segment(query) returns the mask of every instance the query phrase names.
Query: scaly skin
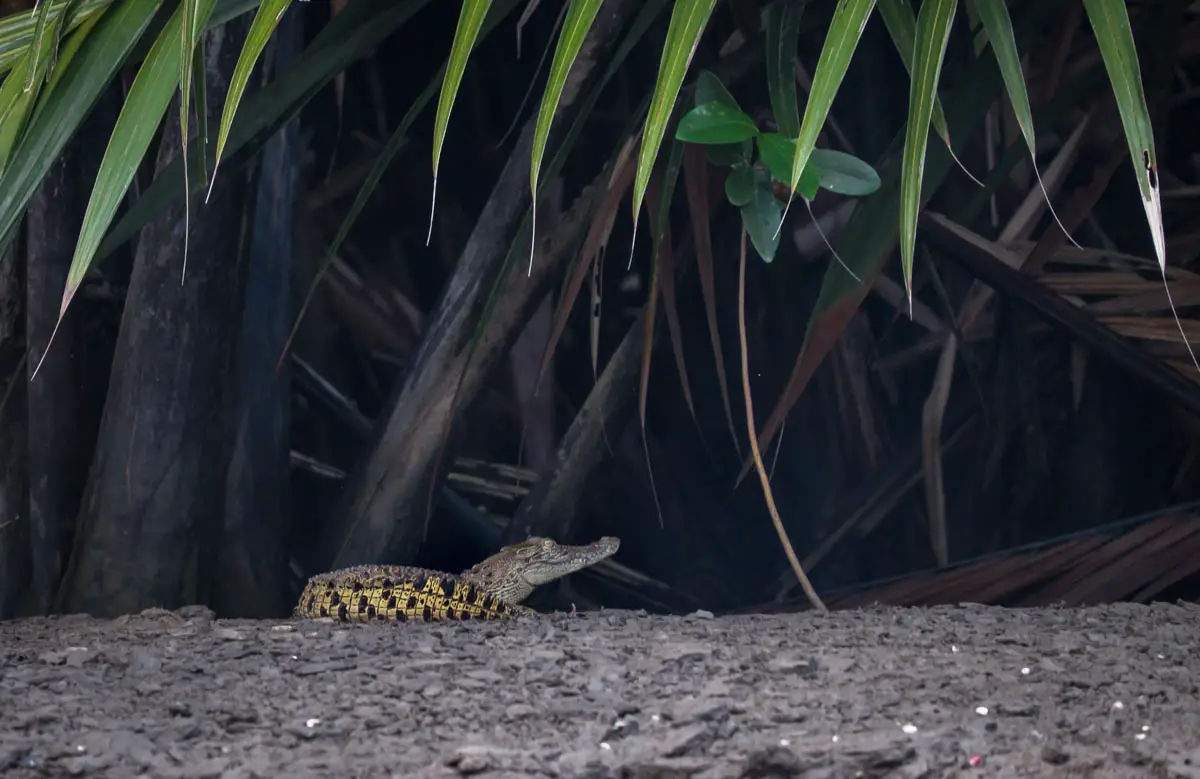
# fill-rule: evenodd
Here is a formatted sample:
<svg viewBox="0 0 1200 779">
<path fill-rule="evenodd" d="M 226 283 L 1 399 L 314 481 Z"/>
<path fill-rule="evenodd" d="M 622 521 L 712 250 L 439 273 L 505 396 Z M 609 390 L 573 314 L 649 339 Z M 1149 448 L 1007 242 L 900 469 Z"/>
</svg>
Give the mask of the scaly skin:
<svg viewBox="0 0 1200 779">
<path fill-rule="evenodd" d="M 496 619 L 535 615 L 535 611 L 519 604 L 538 586 L 575 572 L 613 555 L 620 545 L 616 537 L 605 537 L 591 544 L 576 546 L 560 545 L 550 539 L 532 538 L 505 548 L 459 575 L 407 566 L 361 565 L 313 576 L 305 586 L 295 610 L 296 617 L 331 618 L 346 622 Z"/>
</svg>

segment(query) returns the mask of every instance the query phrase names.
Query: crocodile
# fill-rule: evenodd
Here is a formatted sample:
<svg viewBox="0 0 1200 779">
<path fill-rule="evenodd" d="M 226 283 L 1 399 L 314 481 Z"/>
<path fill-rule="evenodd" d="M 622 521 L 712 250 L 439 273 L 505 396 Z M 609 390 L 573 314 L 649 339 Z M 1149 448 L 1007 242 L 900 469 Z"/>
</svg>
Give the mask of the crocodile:
<svg viewBox="0 0 1200 779">
<path fill-rule="evenodd" d="M 295 617 L 330 618 L 345 622 L 388 622 L 495 619 L 536 615 L 536 611 L 521 604 L 536 587 L 588 567 L 615 554 L 619 546 L 619 538 L 606 536 L 590 544 L 578 545 L 561 545 L 548 538 L 534 537 L 507 547 L 458 575 L 419 567 L 369 564 L 350 567 L 315 575 L 306 583 L 294 612 Z"/>
</svg>

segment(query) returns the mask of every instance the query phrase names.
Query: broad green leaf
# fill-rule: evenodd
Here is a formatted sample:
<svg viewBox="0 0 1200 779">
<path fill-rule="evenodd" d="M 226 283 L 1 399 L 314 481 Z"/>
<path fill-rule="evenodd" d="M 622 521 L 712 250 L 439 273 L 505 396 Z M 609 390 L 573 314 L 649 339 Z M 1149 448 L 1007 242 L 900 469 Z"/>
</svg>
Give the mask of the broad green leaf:
<svg viewBox="0 0 1200 779">
<path fill-rule="evenodd" d="M 293 0 L 263 0 L 249 29 L 246 40 L 231 78 L 218 132 L 212 178 L 214 182 L 229 135 L 233 120 L 254 68 L 271 36 Z"/>
<path fill-rule="evenodd" d="M 752 118 L 740 110 L 721 102 L 709 102 L 695 107 L 682 117 L 675 134 L 676 139 L 684 142 L 708 145 L 735 144 L 755 137 L 759 131 Z"/>
<path fill-rule="evenodd" d="M 693 105 L 698 106 L 713 102 L 719 102 L 734 109 L 741 110 L 737 102 L 715 73 L 708 70 L 702 70 L 695 81 L 693 93 Z M 741 164 L 749 165 L 753 154 L 753 141 L 748 139 L 738 143 L 708 145 L 707 158 L 713 166 L 729 167 Z"/>
<path fill-rule="evenodd" d="M 433 180 L 429 229 L 427 241 L 431 239 L 435 206 L 439 163 L 449 119 L 467 63 L 491 4 L 492 0 L 464 0 L 453 40 L 447 69 L 435 116 L 433 144 Z"/>
<path fill-rule="evenodd" d="M 793 192 L 797 190 L 801 176 L 807 164 L 862 33 L 876 0 L 838 0 L 813 77 L 812 86 L 798 135 L 788 183 Z"/>
<path fill-rule="evenodd" d="M 61 66 L 55 69 L 31 118 L 22 139 L 0 179 L 0 252 L 12 241 L 15 226 L 24 213 L 29 199 L 97 99 L 108 87 L 113 76 L 148 24 L 152 15 L 140 3 L 122 3 L 105 13 L 94 28 L 75 30 L 59 55 L 65 60 L 68 49 L 78 48 L 70 67 Z M 171 66 L 172 76 L 178 71 Z"/>
<path fill-rule="evenodd" d="M 61 318 L 88 270 L 105 233 L 152 141 L 169 105 L 180 78 L 179 59 L 182 55 L 183 27 L 190 22 L 186 3 L 179 6 L 155 42 L 134 79 L 110 137 L 83 220 L 76 248 L 69 271 L 60 311 Z M 197 13 L 210 14 L 214 0 L 201 0 Z"/>
<path fill-rule="evenodd" d="M 760 171 L 753 189 L 751 201 L 740 207 L 743 222 L 753 246 L 764 261 L 768 263 L 772 262 L 777 251 L 779 243 L 779 233 L 778 226 L 782 218 L 782 205 L 772 191 L 769 179 L 765 173 Z"/>
<path fill-rule="evenodd" d="M 719 102 L 734 108 L 740 108 L 735 99 L 716 74 L 708 70 L 704 70 L 699 73 L 695 83 L 694 97 L 693 104 L 697 106 L 712 102 Z"/>
<path fill-rule="evenodd" d="M 872 166 L 854 156 L 840 151 L 825 149 L 814 149 L 809 166 L 815 170 L 822 188 L 840 194 L 857 197 L 862 197 L 872 194 L 880 188 L 881 182 L 879 175 Z"/>
<path fill-rule="evenodd" d="M 531 193 L 536 204 L 538 178 L 548 139 L 550 128 L 571 68 L 604 0 L 572 0 L 558 41 L 536 123 L 534 133 L 531 164 Z"/>
<path fill-rule="evenodd" d="M 915 46 L 916 26 L 915 16 L 910 0 L 878 0 L 878 6 L 886 28 L 906 69 L 911 76 L 912 68 L 912 57 Z M 952 148 L 948 127 L 947 127 L 940 98 L 935 96 L 932 122 L 939 135 L 948 148 Z"/>
<path fill-rule="evenodd" d="M 1165 274 L 1165 241 L 1161 211 L 1161 198 L 1157 174 L 1157 160 L 1152 129 L 1145 99 L 1136 49 L 1124 0 L 1084 0 L 1084 4 L 1113 89 L 1127 140 L 1143 205 L 1150 229 L 1158 263 Z"/>
<path fill-rule="evenodd" d="M 261 149 L 268 139 L 330 81 L 352 63 L 375 49 L 379 43 L 428 4 L 431 0 L 355 0 L 326 24 L 288 70 L 265 88 L 255 92 L 236 115 L 225 151 L 226 164 L 235 156 L 244 160 Z M 153 182 L 124 213 L 105 238 L 98 251 L 97 259 L 101 259 L 135 236 L 139 230 L 181 193 L 182 175 L 180 160 L 176 159 L 156 174 Z M 190 157 L 201 151 L 193 149 Z"/>
<path fill-rule="evenodd" d="M 918 16 L 916 39 L 918 43 L 914 53 L 907 128 L 902 156 L 900 204 L 900 231 L 902 268 L 910 310 L 912 303 L 912 289 L 911 282 L 916 230 L 924 170 L 930 119 L 951 27 L 957 7 L 957 0 L 924 0 Z"/>
<path fill-rule="evenodd" d="M 797 137 L 799 133 L 799 120 L 794 63 L 801 18 L 809 0 L 785 0 L 770 5 L 765 9 L 766 45 L 766 73 L 771 107 L 780 133 L 787 138 Z"/>
<path fill-rule="evenodd" d="M 651 172 L 681 85 L 693 55 L 713 10 L 716 0 L 676 0 L 659 64 L 655 88 L 644 125 L 633 191 L 633 220 L 635 236 L 639 216 Z"/>
<path fill-rule="evenodd" d="M 180 116 L 181 152 L 184 162 L 184 241 L 181 280 L 186 277 L 186 271 L 190 226 L 190 189 L 188 185 L 188 146 L 190 124 L 189 119 L 190 100 L 193 90 L 193 70 L 196 60 L 197 45 L 202 28 L 213 9 L 216 0 L 183 0 L 178 9 L 181 21 L 179 26 L 180 48 L 178 55 L 179 68 L 178 83 L 180 94 Z M 106 231 L 112 215 L 110 214 L 103 227 Z M 95 237 L 97 247 L 104 232 Z M 130 177 L 136 170 L 138 162 L 134 162 Z M 123 188 L 117 202 L 124 194 Z"/>
<path fill-rule="evenodd" d="M 774 179 L 786 183 L 790 176 L 790 165 L 794 155 L 795 141 L 784 138 L 780 133 L 764 133 L 757 138 L 760 157 Z M 806 200 L 813 200 L 820 185 L 820 178 L 811 163 L 803 171 L 795 191 Z"/>
<path fill-rule="evenodd" d="M 727 200 L 736 207 L 744 206 L 753 200 L 756 181 L 755 169 L 749 165 L 735 167 L 726 178 L 724 187 Z"/>
</svg>

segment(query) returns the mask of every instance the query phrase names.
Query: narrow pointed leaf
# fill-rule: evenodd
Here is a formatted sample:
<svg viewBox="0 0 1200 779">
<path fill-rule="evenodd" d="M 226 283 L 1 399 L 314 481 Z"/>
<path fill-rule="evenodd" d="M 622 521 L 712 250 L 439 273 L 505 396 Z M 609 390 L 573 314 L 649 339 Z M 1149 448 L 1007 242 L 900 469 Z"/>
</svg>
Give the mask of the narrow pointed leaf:
<svg viewBox="0 0 1200 779">
<path fill-rule="evenodd" d="M 914 55 L 906 136 L 902 156 L 900 203 L 900 224 L 901 256 L 904 279 L 910 305 L 912 296 L 911 282 L 916 230 L 930 121 L 939 78 L 951 27 L 957 7 L 957 0 L 924 0 L 918 17 L 916 38 L 918 42 Z"/>
<path fill-rule="evenodd" d="M 800 21 L 809 0 L 793 0 L 773 3 L 765 10 L 766 44 L 766 71 L 769 95 L 772 111 L 780 133 L 787 138 L 796 138 L 799 133 L 799 118 L 794 61 L 796 54 Z"/>
<path fill-rule="evenodd" d="M 854 280 L 841 266 L 830 264 L 825 273 L 820 292 L 807 325 L 803 343 L 781 394 L 759 434 L 763 447 L 772 441 L 818 368 L 837 342 L 839 336 L 872 288 L 872 281 L 881 271 L 896 245 L 900 189 L 896 165 L 882 167 L 882 186 L 875 195 L 864 200 L 842 232 L 837 251 L 848 267 L 863 281 Z M 978 125 L 1004 87 L 994 59 L 974 57 L 965 67 L 957 88 L 946 102 L 948 125 L 959 130 Z M 1023 3 L 1015 25 L 1018 43 L 1027 45 L 1062 8 L 1054 3 Z M 942 184 L 955 161 L 949 148 L 936 146 L 930 149 L 922 198 L 927 200 Z M 739 482 L 756 464 L 746 459 L 738 477 Z M 897 136 L 888 149 L 901 145 Z"/>
<path fill-rule="evenodd" d="M 383 2 L 356 0 L 328 22 L 289 69 L 265 88 L 254 93 L 235 117 L 225 150 L 226 163 L 235 154 L 244 160 L 262 148 L 271 135 L 301 110 L 319 91 L 348 66 L 376 48 L 380 42 L 428 4 L 431 0 L 390 0 Z M 182 193 L 182 169 L 178 158 L 158 172 L 153 182 L 122 215 L 101 244 L 97 257 L 102 259 L 130 239 L 158 213 Z M 200 151 L 193 149 L 191 157 Z"/>
<path fill-rule="evenodd" d="M 36 25 L 36 16 L 31 9 L 0 18 L 0 76 L 9 71 L 17 60 L 25 54 L 33 38 Z M 62 13 L 61 9 L 65 8 L 65 24 L 60 27 L 59 39 L 73 31 L 81 24 L 114 5 L 126 5 L 130 3 L 113 0 L 54 0 L 52 5 L 56 12 Z M 209 19 L 206 29 L 212 29 L 257 7 L 261 0 L 218 0 L 217 9 Z M 132 0 L 139 14 L 156 14 L 161 5 L 161 0 Z M 139 61 L 144 54 L 140 46 L 135 46 L 132 51 L 141 53 L 136 55 L 135 61 Z M 127 60 L 126 65 L 133 64 Z"/>
<path fill-rule="evenodd" d="M 191 96 L 193 92 L 193 79 L 197 48 L 200 33 L 214 7 L 215 0 L 183 0 L 176 11 L 181 20 L 179 27 L 180 40 L 178 85 L 180 92 L 180 112 L 181 155 L 184 162 L 184 197 L 185 201 L 184 216 L 185 225 L 182 264 L 183 273 L 186 274 L 190 224 L 190 189 L 188 185 L 188 160 Z M 103 229 L 108 228 L 107 219 Z M 102 233 L 96 241 L 97 246 Z M 136 172 L 137 163 L 133 166 Z"/>
<path fill-rule="evenodd" d="M 979 16 L 1003 78 L 1016 119 L 1031 153 L 1035 151 L 1035 133 L 1031 109 L 1010 16 L 1004 0 L 972 0 L 975 9 Z"/>
<path fill-rule="evenodd" d="M 135 77 L 110 137 L 84 217 L 68 276 L 60 309 L 60 317 L 64 314 L 74 294 L 91 264 L 94 255 L 149 146 L 179 84 L 180 71 L 178 64 L 182 51 L 182 27 L 187 20 L 182 4 L 172 16 L 154 43 Z M 212 0 L 203 0 L 209 7 L 200 12 L 211 12 Z"/>
<path fill-rule="evenodd" d="M 27 55 L 18 60 L 9 76 L 0 85 L 0 174 L 4 171 L 13 152 L 23 136 L 24 128 L 33 108 L 41 95 L 47 72 L 55 62 L 68 63 L 71 55 L 78 49 L 80 39 L 73 40 L 69 53 L 64 51 L 61 59 L 57 52 L 62 15 L 60 14 L 52 20 L 46 33 L 38 38 L 39 45 L 31 47 Z M 98 14 L 89 18 L 88 29 L 100 18 Z"/>
<path fill-rule="evenodd" d="M 0 75 L 11 69 L 19 58 L 25 56 L 35 36 L 38 23 L 38 14 L 42 11 L 40 6 L 38 9 L 30 9 L 0 18 Z M 102 12 L 110 6 L 113 0 L 55 0 L 51 3 L 45 3 L 57 17 L 66 14 L 65 24 L 61 29 L 60 36 L 72 31 L 85 21 Z"/>
<path fill-rule="evenodd" d="M 279 356 L 279 365 L 287 354 L 318 288 L 337 255 L 344 241 L 396 155 L 402 147 L 415 120 L 427 107 L 443 80 L 447 65 L 444 63 L 432 77 L 424 89 L 414 100 L 376 159 L 349 208 L 331 244 L 327 247 L 319 269 L 311 281 L 303 303 L 294 320 L 293 326 Z M 485 39 L 500 21 L 514 8 L 518 0 L 500 0 L 499 13 L 491 15 L 481 29 L 480 36 Z"/>
<path fill-rule="evenodd" d="M 1160 192 L 1157 174 L 1157 161 L 1152 130 L 1141 78 L 1139 62 L 1124 0 L 1084 0 L 1084 4 L 1113 89 L 1127 140 L 1136 177 L 1159 265 L 1165 271 L 1165 240 L 1162 221 Z"/>
<path fill-rule="evenodd" d="M 467 64 L 492 0 L 464 0 L 452 44 L 447 68 L 435 115 L 433 145 L 433 196 L 431 205 L 430 234 L 432 230 L 433 210 L 436 199 L 436 187 L 440 158 L 450 116 Z"/>
<path fill-rule="evenodd" d="M 263 0 L 249 29 L 246 40 L 234 69 L 222 114 L 216 146 L 213 175 L 214 181 L 228 140 L 234 117 L 247 87 L 251 74 L 272 34 L 293 0 Z"/>
<path fill-rule="evenodd" d="M 797 139 L 788 185 L 793 190 L 797 190 L 802 175 L 860 39 L 863 30 L 875 5 L 875 0 L 839 0 L 836 8 L 813 77 L 812 86 Z"/>
<path fill-rule="evenodd" d="M 552 122 L 558 107 L 569 73 L 604 0 L 572 0 L 560 35 L 536 122 L 532 141 L 530 178 L 532 213 L 530 251 L 530 273 L 537 244 L 536 225 L 538 179 Z"/>
<path fill-rule="evenodd" d="M 23 86 L 26 80 L 26 74 L 32 64 L 29 58 L 21 58 L 15 65 L 10 74 L 0 85 L 0 174 L 5 170 L 8 159 L 21 137 L 24 126 L 36 95 L 24 90 Z"/>
<path fill-rule="evenodd" d="M 604 0 L 572 0 L 558 41 L 535 126 L 531 159 L 531 193 L 536 203 L 538 179 L 551 125 L 570 71 Z"/>
<path fill-rule="evenodd" d="M 888 32 L 906 69 L 912 75 L 912 57 L 915 46 L 916 28 L 916 19 L 910 0 L 878 0 L 878 6 Z M 945 119 L 940 97 L 935 97 L 932 121 L 934 127 L 947 147 L 952 147 L 949 131 Z"/>
<path fill-rule="evenodd" d="M 1009 95 L 1009 100 L 1028 149 L 1035 174 L 1054 219 L 1069 238 L 1069 231 L 1058 219 L 1037 168 L 1035 131 L 1032 113 L 1010 16 L 1004 0 L 973 0 L 973 6 L 979 17 L 995 56 Z"/>
<path fill-rule="evenodd" d="M 717 0 L 676 0 L 660 60 L 655 88 L 644 125 L 633 192 L 633 218 L 635 231 L 651 173 L 684 77 Z"/>
<path fill-rule="evenodd" d="M 214 4 L 213 0 L 182 0 L 177 11 L 181 16 L 180 33 L 181 42 L 179 56 L 180 121 L 181 137 L 183 153 L 186 154 L 188 144 L 189 114 L 191 103 L 193 72 L 195 61 L 194 54 L 203 24 L 207 21 L 206 17 L 212 12 Z"/>
<path fill-rule="evenodd" d="M 145 6 L 135 3 L 117 4 L 100 19 L 94 28 L 76 30 L 63 48 L 78 46 L 77 60 L 71 66 L 56 69 L 44 91 L 44 98 L 35 110 L 21 142 L 0 179 L 0 252 L 6 248 L 31 196 L 97 99 L 109 86 L 112 77 L 149 23 L 152 15 L 146 12 Z M 172 76 L 177 72 L 171 67 Z"/>
<path fill-rule="evenodd" d="M 197 130 L 197 138 L 201 149 L 207 148 L 209 136 L 207 93 L 207 80 L 203 45 L 198 45 L 193 51 L 192 82 L 192 91 L 195 102 L 195 115 Z M 208 180 L 207 160 L 205 155 L 199 155 L 201 178 L 202 182 Z"/>
<path fill-rule="evenodd" d="M 651 23 L 665 5 L 665 0 L 647 0 L 630 25 L 621 42 L 607 59 L 607 67 L 579 103 L 570 126 L 563 135 L 557 150 L 549 161 L 547 176 L 553 177 L 558 175 L 592 113 L 603 90 L 616 74 L 647 31 Z M 516 254 L 517 242 L 512 241 L 499 272 L 485 301 L 464 357 L 464 364 L 470 364 L 486 332 L 491 316 L 502 295 Z M 629 125 L 619 137 L 631 136 L 645 108 L 645 100 L 629 112 Z M 623 158 L 626 144 L 622 143 L 615 150 L 605 168 L 610 169 Z M 532 213 L 535 206 L 531 202 L 516 235 L 521 235 L 526 224 L 532 225 Z M 542 364 L 544 368 L 554 347 L 553 334 L 547 343 Z M 588 209 L 595 208 L 596 199 L 593 188 Z M 451 401 L 451 412 L 457 405 L 457 388 Z M 447 426 L 443 431 L 442 446 L 445 442 Z M 538 381 L 539 385 L 543 374 L 540 370 Z"/>
<path fill-rule="evenodd" d="M 31 91 L 40 74 L 42 61 L 43 57 L 53 57 L 53 49 L 46 51 L 43 44 L 47 42 L 47 32 L 54 33 L 50 26 L 50 22 L 58 10 L 48 0 L 44 0 L 40 5 L 34 5 L 35 21 L 33 40 L 30 50 L 32 57 L 32 66 L 28 68 L 24 85 L 25 91 Z M 56 37 L 52 33 L 49 37 L 56 48 L 57 42 Z"/>
<path fill-rule="evenodd" d="M 62 44 L 65 37 L 70 28 L 69 23 L 75 16 L 83 0 L 69 0 L 55 16 L 54 34 L 56 41 L 56 58 L 58 49 Z M 50 62 L 49 67 L 50 71 L 56 66 L 56 62 Z"/>
<path fill-rule="evenodd" d="M 607 240 L 623 191 L 630 186 L 633 178 L 633 167 L 630 161 L 632 139 L 648 101 L 644 99 L 629 111 L 628 125 L 617 136 L 625 139 L 614 150 L 603 170 L 610 172 L 607 178 L 609 190 L 601 196 L 589 196 L 591 203 L 588 207 L 595 215 L 578 253 L 579 261 L 568 280 L 554 317 L 554 324 L 545 347 L 535 386 L 540 386 L 565 324 L 565 319 L 591 266 Z M 548 177 L 559 175 L 584 127 L 589 120 L 603 90 L 621 69 L 667 4 L 668 0 L 646 0 L 608 60 L 604 72 L 583 97 L 578 106 L 575 117 L 548 163 Z M 502 267 L 488 295 L 469 345 L 465 361 L 470 362 L 487 329 L 490 316 L 501 297 L 516 254 L 517 240 L 510 245 Z M 526 222 L 532 223 L 532 203 L 518 231 L 519 236 Z M 593 370 L 596 353 L 593 349 Z"/>
</svg>

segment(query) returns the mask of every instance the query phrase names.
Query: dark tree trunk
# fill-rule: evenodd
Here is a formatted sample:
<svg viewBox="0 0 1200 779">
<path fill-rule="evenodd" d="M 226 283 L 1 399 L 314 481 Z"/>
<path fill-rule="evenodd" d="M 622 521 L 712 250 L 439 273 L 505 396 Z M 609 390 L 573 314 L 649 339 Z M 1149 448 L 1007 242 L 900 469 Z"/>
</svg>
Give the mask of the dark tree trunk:
<svg viewBox="0 0 1200 779">
<path fill-rule="evenodd" d="M 26 378 L 20 362 L 22 350 L 12 331 L 18 317 L 20 297 L 14 271 L 16 263 L 11 260 L 16 252 L 9 250 L 7 259 L 0 254 L 0 365 L 0 620 L 31 613 L 33 609 L 27 604 L 30 579 L 30 524 L 28 520 L 27 464 L 26 455 Z"/>
<path fill-rule="evenodd" d="M 59 600 L 60 610 L 110 616 L 157 606 L 171 608 L 206 598 L 212 571 L 212 546 L 220 529 L 225 477 L 230 450 L 231 415 L 226 412 L 233 338 L 243 301 L 238 261 L 244 184 L 234 171 L 222 170 L 208 203 L 193 198 L 186 276 L 182 281 L 185 233 L 184 204 L 178 200 L 142 231 L 139 239 L 92 468 L 84 498 L 80 528 Z M 244 41 L 248 20 L 243 17 L 203 35 L 209 128 L 217 127 L 232 71 Z M 181 149 L 177 105 L 169 107 L 156 165 L 160 172 Z"/>
<path fill-rule="evenodd" d="M 363 468 L 357 469 L 347 486 L 348 504 L 339 507 L 329 531 L 334 568 L 384 557 L 404 561 L 411 560 L 424 533 L 430 482 L 438 456 L 451 457 L 454 450 L 441 451 L 444 429 L 452 413 L 464 413 L 528 320 L 537 301 L 538 274 L 545 278 L 552 268 L 535 266 L 533 279 L 527 279 L 521 260 L 511 274 L 522 276 L 523 301 L 513 303 L 505 292 L 504 307 L 517 315 L 507 319 L 497 310 L 488 324 L 488 339 L 465 365 L 470 339 L 530 202 L 528 177 L 534 118 L 526 124 L 480 216 L 428 328 L 409 377 L 390 403 L 390 409 L 374 448 Z M 601 10 L 575 63 L 562 98 L 548 150 L 553 155 L 564 128 L 577 113 L 583 91 L 594 82 L 594 72 L 637 4 L 623 0 L 612 0 Z M 451 407 L 457 389 L 457 408 Z"/>
<path fill-rule="evenodd" d="M 285 613 L 287 561 L 287 499 L 291 491 L 289 463 L 290 376 L 287 362 L 275 370 L 292 324 L 291 285 L 297 159 L 297 119 L 291 121 L 265 146 L 258 183 L 236 372 L 238 387 L 233 451 L 227 477 L 223 536 L 219 545 L 215 597 L 215 609 L 226 617 L 269 617 Z M 297 13 L 286 14 L 273 37 L 276 73 L 289 66 L 301 44 L 303 19 Z"/>
<path fill-rule="evenodd" d="M 79 317 L 85 315 L 85 302 L 77 299 L 58 324 L 59 310 L 83 216 L 103 150 L 105 134 L 93 116 L 48 173 L 31 200 L 26 219 L 26 320 L 28 351 L 27 369 L 29 500 L 32 575 L 30 608 L 41 614 L 50 611 L 68 556 L 94 442 L 95 418 L 88 419 L 84 379 L 85 364 Z"/>
<path fill-rule="evenodd" d="M 16 240 L 7 251 L 0 251 L 0 621 L 16 615 L 19 603 L 28 589 L 30 573 L 30 530 L 28 514 L 25 437 L 26 393 L 25 373 L 21 364 L 21 331 L 22 293 L 17 261 Z M 9 15 L 29 6 L 24 0 L 0 0 L 0 15 Z"/>
</svg>

